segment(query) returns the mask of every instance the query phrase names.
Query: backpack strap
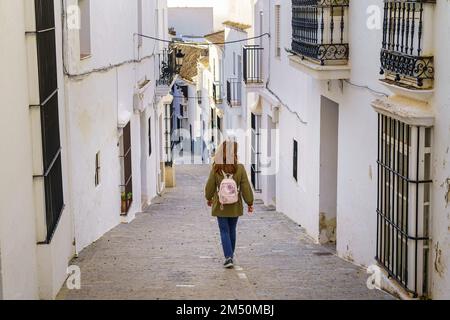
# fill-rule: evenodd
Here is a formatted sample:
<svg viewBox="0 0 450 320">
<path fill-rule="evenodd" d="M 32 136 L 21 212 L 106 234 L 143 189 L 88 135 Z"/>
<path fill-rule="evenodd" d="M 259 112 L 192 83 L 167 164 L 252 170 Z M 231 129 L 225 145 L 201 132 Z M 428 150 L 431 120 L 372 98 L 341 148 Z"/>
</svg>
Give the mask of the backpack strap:
<svg viewBox="0 0 450 320">
<path fill-rule="evenodd" d="M 232 179 L 233 178 L 233 174 L 229 174 L 225 173 L 222 169 L 222 173 L 224 177 L 228 179 Z"/>
</svg>

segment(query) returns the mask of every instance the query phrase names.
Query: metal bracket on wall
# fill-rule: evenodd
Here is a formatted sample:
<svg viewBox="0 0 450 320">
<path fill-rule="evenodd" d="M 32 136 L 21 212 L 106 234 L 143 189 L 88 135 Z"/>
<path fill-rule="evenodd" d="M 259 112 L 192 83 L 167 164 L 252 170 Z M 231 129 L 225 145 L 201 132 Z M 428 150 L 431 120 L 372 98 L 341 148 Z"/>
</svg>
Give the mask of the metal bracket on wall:
<svg viewBox="0 0 450 320">
<path fill-rule="evenodd" d="M 446 182 L 447 188 L 447 190 L 445 198 L 446 202 L 446 204 L 447 208 L 450 203 L 450 178 L 448 178 Z"/>
</svg>

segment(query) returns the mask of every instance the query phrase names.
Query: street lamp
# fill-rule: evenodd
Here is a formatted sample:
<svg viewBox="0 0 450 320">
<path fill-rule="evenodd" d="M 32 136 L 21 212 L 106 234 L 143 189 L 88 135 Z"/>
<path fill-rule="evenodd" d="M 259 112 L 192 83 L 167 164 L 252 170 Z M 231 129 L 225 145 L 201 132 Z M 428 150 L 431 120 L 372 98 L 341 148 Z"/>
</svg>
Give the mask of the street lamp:
<svg viewBox="0 0 450 320">
<path fill-rule="evenodd" d="M 179 70 L 180 70 L 183 64 L 183 59 L 184 61 L 185 54 L 182 53 L 181 49 L 177 49 L 177 52 L 175 56 L 176 60 L 176 69 Z"/>
</svg>

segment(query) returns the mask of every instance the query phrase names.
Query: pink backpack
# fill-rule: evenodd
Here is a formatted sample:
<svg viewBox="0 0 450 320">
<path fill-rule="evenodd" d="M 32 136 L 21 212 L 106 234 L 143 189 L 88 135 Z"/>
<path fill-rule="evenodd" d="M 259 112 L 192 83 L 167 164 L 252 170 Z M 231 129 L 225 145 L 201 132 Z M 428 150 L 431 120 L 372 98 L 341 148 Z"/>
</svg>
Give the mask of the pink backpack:
<svg viewBox="0 0 450 320">
<path fill-rule="evenodd" d="M 224 178 L 220 185 L 218 193 L 219 199 L 219 201 L 221 205 L 221 210 L 224 210 L 224 205 L 234 204 L 238 202 L 239 200 L 239 192 L 236 181 L 233 179 L 233 175 L 229 175 L 224 172 L 222 172 L 224 176 Z"/>
</svg>

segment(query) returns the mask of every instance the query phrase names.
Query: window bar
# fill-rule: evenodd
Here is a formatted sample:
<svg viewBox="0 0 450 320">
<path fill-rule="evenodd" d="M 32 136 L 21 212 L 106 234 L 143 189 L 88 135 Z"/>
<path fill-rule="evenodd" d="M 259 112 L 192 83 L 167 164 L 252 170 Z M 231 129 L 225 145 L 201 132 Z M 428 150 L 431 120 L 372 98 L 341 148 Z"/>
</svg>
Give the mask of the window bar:
<svg viewBox="0 0 450 320">
<path fill-rule="evenodd" d="M 422 47 L 422 42 L 423 24 L 423 4 L 421 1 L 419 10 L 420 12 L 419 22 L 418 39 L 418 56 L 421 56 Z"/>
<path fill-rule="evenodd" d="M 398 3 L 398 7 L 397 28 L 397 37 L 396 50 L 398 53 L 400 44 L 401 28 L 401 11 L 402 3 Z"/>
<path fill-rule="evenodd" d="M 409 50 L 409 44 L 410 26 L 410 17 L 411 9 L 411 5 L 408 1 L 407 6 L 407 10 L 406 27 L 406 37 L 405 41 L 406 41 L 405 49 L 405 53 L 408 54 Z"/>
<path fill-rule="evenodd" d="M 391 270 L 394 270 L 394 251 L 395 235 L 395 231 L 393 227 L 395 224 L 395 197 L 396 199 L 395 190 L 395 182 L 398 170 L 395 166 L 396 162 L 396 141 L 398 137 L 395 135 L 397 124 L 397 120 L 392 118 L 393 128 L 391 133 L 392 149 L 392 167 L 394 170 L 392 174 L 391 197 L 392 195 L 392 204 L 390 216 L 390 219 L 392 223 L 391 230 L 391 248 L 390 246 L 391 254 Z"/>
<path fill-rule="evenodd" d="M 321 19 L 321 44 L 324 44 L 324 34 L 325 26 L 324 15 L 325 17 L 324 13 L 324 9 L 322 6 Z"/>
<path fill-rule="evenodd" d="M 335 29 L 334 22 L 334 7 L 332 4 L 330 10 L 331 10 L 331 14 L 330 31 L 330 43 L 333 44 L 334 36 L 334 27 Z"/>
<path fill-rule="evenodd" d="M 380 190 L 381 192 L 380 183 L 380 167 L 379 163 L 381 158 L 380 155 L 380 138 L 378 137 L 377 151 L 378 155 L 377 160 L 378 158 L 377 168 L 378 166 L 377 177 L 377 188 L 378 192 L 377 199 L 377 228 L 376 255 L 377 260 L 379 257 L 379 243 L 381 238 L 380 235 L 380 214 L 379 216 L 380 208 Z M 381 114 L 378 114 L 378 135 L 380 135 L 380 126 L 381 118 L 382 118 Z"/>
<path fill-rule="evenodd" d="M 407 131 L 406 129 L 407 139 L 407 146 L 406 144 L 407 150 L 406 175 L 408 179 L 410 178 L 409 173 L 410 175 L 410 146 L 411 128 L 408 124 L 407 127 Z M 405 230 L 407 236 L 409 233 L 409 192 L 410 194 L 409 188 L 409 184 L 407 184 L 406 189 L 406 201 L 405 224 Z M 408 271 L 408 258 L 409 254 L 408 253 L 409 241 L 406 235 L 405 252 L 405 274 L 404 279 L 405 279 L 404 283 L 406 287 L 408 287 L 409 281 L 408 276 L 409 278 Z"/>
<path fill-rule="evenodd" d="M 397 6 L 397 2 L 393 2 L 393 17 L 391 17 L 392 21 L 392 50 L 395 50 L 396 42 L 396 18 Z"/>
<path fill-rule="evenodd" d="M 405 157 L 405 147 L 406 143 L 405 138 L 405 130 L 406 126 L 403 122 L 402 125 L 401 131 L 402 151 L 402 176 L 406 176 Z M 402 177 L 401 196 L 401 223 L 402 231 L 404 228 L 404 222 L 405 194 L 404 196 L 405 190 L 405 181 Z M 403 261 L 404 236 L 402 232 L 401 234 L 400 253 L 400 272 L 397 274 L 400 274 L 400 278 L 401 282 L 404 282 Z"/>
<path fill-rule="evenodd" d="M 318 18 L 319 12 L 317 7 L 315 7 L 314 10 L 314 43 L 317 44 L 318 42 L 318 36 L 319 20 Z"/>
<path fill-rule="evenodd" d="M 412 3 L 412 18 L 411 35 L 411 43 L 410 50 L 412 56 L 414 49 L 414 45 L 415 27 L 415 22 L 416 4 L 414 3 Z"/>
<path fill-rule="evenodd" d="M 388 17 L 387 34 L 387 46 L 388 50 L 391 50 L 391 39 L 392 21 L 391 23 L 392 17 L 392 4 L 390 1 L 388 4 Z"/>
<path fill-rule="evenodd" d="M 383 40 L 382 45 L 384 49 L 387 49 L 387 33 L 388 27 L 387 29 L 388 23 L 388 2 L 385 2 L 384 7 L 384 12 L 383 29 Z"/>
<path fill-rule="evenodd" d="M 415 264 L 414 268 L 415 276 L 414 274 L 415 284 L 415 292 L 418 293 L 418 239 L 419 233 L 418 235 L 419 221 L 418 223 L 419 217 L 419 189 L 420 181 L 419 174 L 420 165 L 419 167 L 420 159 L 420 137 L 422 129 L 418 126 L 416 130 L 417 132 L 417 143 L 416 162 L 417 160 L 416 167 L 416 183 L 415 198 L 416 196 L 415 203 L 415 241 L 414 239 L 415 245 Z"/>
<path fill-rule="evenodd" d="M 391 263 L 391 227 L 390 223 L 391 219 L 391 200 L 392 178 L 392 172 L 388 169 L 388 188 L 386 189 L 387 201 L 386 223 L 387 231 L 387 244 L 386 244 L 388 264 L 389 268 Z M 386 163 L 387 166 L 390 167 L 392 162 L 392 135 L 391 137 L 392 131 L 392 118 L 388 118 L 388 125 L 389 129 L 387 139 L 388 137 L 388 160 Z"/>
<path fill-rule="evenodd" d="M 344 6 L 343 6 L 339 8 L 341 8 L 341 20 L 340 29 L 341 38 L 340 36 L 341 44 L 345 43 L 344 42 L 344 34 L 345 24 L 344 20 L 345 14 L 345 10 Z"/>
<path fill-rule="evenodd" d="M 405 42 L 404 44 L 405 36 L 405 22 L 406 4 L 404 3 L 402 3 L 402 20 L 401 43 L 401 52 L 404 53 L 404 48 Z"/>
<path fill-rule="evenodd" d="M 402 122 L 397 122 L 397 135 L 396 133 L 397 140 L 397 146 L 396 150 L 397 158 L 397 172 L 401 174 L 400 165 L 400 158 L 402 155 L 400 149 L 400 144 L 402 143 L 400 131 L 401 133 Z M 399 218 L 400 209 L 401 205 L 400 205 L 403 200 L 403 194 L 401 199 L 399 198 L 400 192 L 400 182 L 403 182 L 398 174 L 397 176 L 396 195 L 397 202 L 396 213 L 396 225 L 401 228 L 401 226 L 399 223 Z M 395 249 L 396 253 L 396 274 L 398 278 L 399 272 L 399 260 L 401 259 L 399 256 L 399 238 L 400 234 L 399 229 L 397 229 Z"/>
<path fill-rule="evenodd" d="M 382 262 L 384 265 L 386 261 L 385 254 L 385 241 L 383 241 L 385 238 L 386 233 L 385 224 L 385 217 L 384 217 L 386 210 L 386 183 L 387 179 L 386 174 L 387 170 L 384 167 L 382 168 L 383 172 L 383 182 L 382 186 L 383 190 L 382 195 L 382 217 L 381 215 L 382 221 Z M 386 152 L 387 130 L 387 117 L 383 117 L 383 129 L 382 133 L 383 147 L 383 152 L 382 156 L 383 158 L 383 162 L 381 163 L 385 164 L 386 162 L 386 156 L 387 152 Z"/>
</svg>

